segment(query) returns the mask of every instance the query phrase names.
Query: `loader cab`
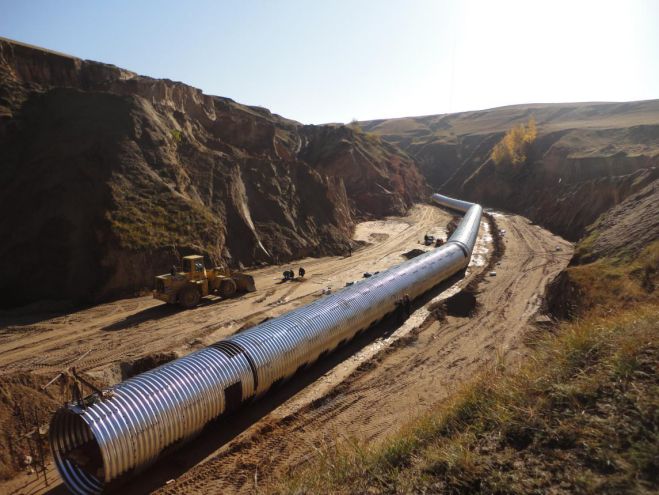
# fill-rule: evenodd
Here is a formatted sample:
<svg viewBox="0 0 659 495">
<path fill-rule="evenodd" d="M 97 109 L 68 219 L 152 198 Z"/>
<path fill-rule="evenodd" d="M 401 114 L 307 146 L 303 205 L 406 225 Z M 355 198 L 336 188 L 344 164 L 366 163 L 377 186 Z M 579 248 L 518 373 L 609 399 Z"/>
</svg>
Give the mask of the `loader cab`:
<svg viewBox="0 0 659 495">
<path fill-rule="evenodd" d="M 195 255 L 183 257 L 182 262 L 183 266 L 182 267 L 184 272 L 188 275 L 189 280 L 203 280 L 207 278 L 206 270 L 204 264 L 204 260 L 202 256 Z"/>
</svg>

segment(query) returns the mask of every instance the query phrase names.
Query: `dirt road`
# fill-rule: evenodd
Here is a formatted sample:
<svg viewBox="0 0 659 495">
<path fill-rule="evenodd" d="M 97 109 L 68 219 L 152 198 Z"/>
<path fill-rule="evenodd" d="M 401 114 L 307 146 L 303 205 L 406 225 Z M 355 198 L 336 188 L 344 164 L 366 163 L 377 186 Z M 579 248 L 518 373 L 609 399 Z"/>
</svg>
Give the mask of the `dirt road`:
<svg viewBox="0 0 659 495">
<path fill-rule="evenodd" d="M 449 307 L 449 315 L 440 323 L 428 310 L 435 303 L 456 294 L 483 270 L 492 248 L 488 224 L 483 222 L 472 265 L 463 280 L 451 280 L 414 303 L 412 317 L 400 327 L 390 319 L 266 398 L 208 430 L 199 439 L 130 484 L 133 494 L 160 490 L 164 493 L 228 493 L 248 491 L 273 470 L 303 462 L 314 454 L 315 446 L 351 435 L 370 441 L 379 441 L 411 417 L 441 400 L 460 381 L 471 376 L 485 361 L 524 352 L 523 339 L 538 310 L 547 283 L 566 266 L 571 256 L 571 245 L 519 216 L 493 213 L 499 228 L 506 229 L 505 252 L 495 277 L 484 277 L 474 298 L 468 295 Z M 274 280 L 286 267 L 267 268 L 254 273 L 259 291 L 228 302 L 213 300 L 190 312 L 173 310 L 145 298 L 122 301 L 51 319 L 14 315 L 0 317 L 3 327 L 0 343 L 0 371 L 21 369 L 50 374 L 91 349 L 76 365 L 110 384 L 122 378 L 122 364 L 150 353 L 170 351 L 185 354 L 235 332 L 320 297 L 320 291 L 331 284 L 335 289 L 367 272 L 385 269 L 402 261 L 401 253 L 416 247 L 425 233 L 444 236 L 443 228 L 452 216 L 432 206 L 417 206 L 408 217 L 360 224 L 355 238 L 372 243 L 347 258 L 311 259 L 290 266 L 303 265 L 307 271 L 305 281 L 279 284 Z M 46 488 L 34 482 L 21 488 L 24 493 L 41 493 Z"/>
<path fill-rule="evenodd" d="M 184 311 L 155 300 L 150 296 L 118 301 L 67 314 L 54 315 L 40 310 L 40 305 L 12 312 L 0 312 L 0 373 L 23 371 L 52 374 L 87 354 L 75 363 L 78 368 L 106 380 L 109 385 L 122 380 L 122 364 L 151 353 L 174 351 L 183 355 L 254 325 L 267 318 L 276 316 L 320 297 L 323 288 L 330 286 L 335 290 L 354 280 L 362 278 L 364 272 L 373 272 L 386 269 L 403 261 L 401 253 L 420 246 L 418 242 L 427 233 L 445 236 L 445 226 L 450 218 L 449 214 L 431 206 L 416 206 L 407 217 L 361 223 L 354 238 L 370 244 L 355 251 L 352 257 L 338 258 L 305 259 L 288 265 L 271 267 L 251 272 L 255 279 L 258 290 L 227 301 L 212 297 L 204 299 L 202 305 L 194 310 Z M 304 279 L 281 284 L 282 271 L 287 268 L 296 269 L 303 265 L 306 271 Z"/>
</svg>

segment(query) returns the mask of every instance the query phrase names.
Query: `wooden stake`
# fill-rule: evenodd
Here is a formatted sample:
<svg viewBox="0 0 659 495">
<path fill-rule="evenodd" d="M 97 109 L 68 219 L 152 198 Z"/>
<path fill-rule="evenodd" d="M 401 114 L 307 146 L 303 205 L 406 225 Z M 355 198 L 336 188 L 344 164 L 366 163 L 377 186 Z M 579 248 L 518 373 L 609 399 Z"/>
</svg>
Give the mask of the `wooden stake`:
<svg viewBox="0 0 659 495">
<path fill-rule="evenodd" d="M 48 482 L 45 464 L 45 460 L 43 450 L 40 428 L 40 423 L 37 405 L 35 404 L 36 432 L 37 430 L 37 440 L 42 467 L 42 471 L 44 476 L 44 480 L 47 487 L 48 486 Z"/>
</svg>

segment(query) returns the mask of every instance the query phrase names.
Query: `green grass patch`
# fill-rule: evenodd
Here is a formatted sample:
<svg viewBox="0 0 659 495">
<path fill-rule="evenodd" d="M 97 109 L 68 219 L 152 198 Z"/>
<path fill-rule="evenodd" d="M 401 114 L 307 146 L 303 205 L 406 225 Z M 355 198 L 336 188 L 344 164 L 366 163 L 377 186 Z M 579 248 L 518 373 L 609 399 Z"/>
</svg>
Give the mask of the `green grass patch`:
<svg viewBox="0 0 659 495">
<path fill-rule="evenodd" d="M 185 199 L 168 190 L 129 190 L 127 191 L 116 191 L 116 207 L 108 212 L 106 218 L 112 232 L 122 247 L 132 249 L 150 249 L 175 245 L 197 245 L 211 252 L 218 245 L 219 222 L 205 206 Z"/>
<path fill-rule="evenodd" d="M 595 244 L 600 234 L 598 231 L 593 231 L 575 247 L 575 256 L 579 259 L 587 259 L 592 253 Z"/>
</svg>

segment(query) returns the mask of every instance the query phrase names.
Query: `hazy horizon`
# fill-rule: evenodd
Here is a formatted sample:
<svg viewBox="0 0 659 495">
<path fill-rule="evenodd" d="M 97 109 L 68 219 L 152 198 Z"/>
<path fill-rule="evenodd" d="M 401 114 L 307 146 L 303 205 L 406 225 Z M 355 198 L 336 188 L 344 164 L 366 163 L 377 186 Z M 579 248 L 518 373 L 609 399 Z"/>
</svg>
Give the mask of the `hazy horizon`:
<svg viewBox="0 0 659 495">
<path fill-rule="evenodd" d="M 145 76 L 176 80 L 198 88 L 207 94 L 228 97 L 242 104 L 262 106 L 291 120 L 315 124 L 410 117 L 491 109 L 506 106 L 561 103 L 609 103 L 659 99 L 659 31 L 654 28 L 659 16 L 659 2 L 641 0 L 619 4 L 615 2 L 450 2 L 417 1 L 406 5 L 389 0 L 373 5 L 342 0 L 328 4 L 309 4 L 301 1 L 228 3 L 205 0 L 184 6 L 170 1 L 132 3 L 122 0 L 107 4 L 73 1 L 63 5 L 41 0 L 17 4 L 5 1 L 0 22 L 0 36 L 81 58 L 112 64 Z"/>
</svg>

